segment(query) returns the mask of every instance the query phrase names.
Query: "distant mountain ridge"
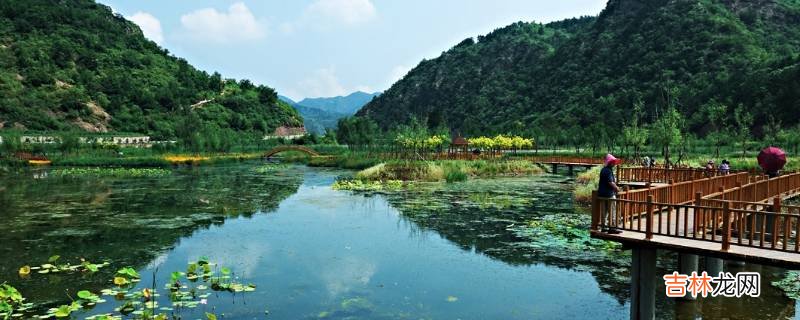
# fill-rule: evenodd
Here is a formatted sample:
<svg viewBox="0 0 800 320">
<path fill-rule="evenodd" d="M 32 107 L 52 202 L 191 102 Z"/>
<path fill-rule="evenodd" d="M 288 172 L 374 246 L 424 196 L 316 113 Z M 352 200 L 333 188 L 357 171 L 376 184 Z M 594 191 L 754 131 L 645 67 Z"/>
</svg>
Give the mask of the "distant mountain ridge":
<svg viewBox="0 0 800 320">
<path fill-rule="evenodd" d="M 380 92 L 372 93 L 367 93 L 359 91 L 345 96 L 341 96 L 325 98 L 306 98 L 297 103 L 293 99 L 279 95 L 278 98 L 294 107 L 304 119 L 304 124 L 307 131 L 319 134 L 323 134 L 326 130 L 335 128 L 339 119 L 353 115 L 372 99 L 380 94 Z"/>
<path fill-rule="evenodd" d="M 371 101 L 375 97 L 379 96 L 382 92 L 369 93 L 358 91 L 345 96 L 313 98 L 306 98 L 296 103 L 297 104 L 326 111 L 352 115 L 359 111 L 362 107 Z"/>
</svg>

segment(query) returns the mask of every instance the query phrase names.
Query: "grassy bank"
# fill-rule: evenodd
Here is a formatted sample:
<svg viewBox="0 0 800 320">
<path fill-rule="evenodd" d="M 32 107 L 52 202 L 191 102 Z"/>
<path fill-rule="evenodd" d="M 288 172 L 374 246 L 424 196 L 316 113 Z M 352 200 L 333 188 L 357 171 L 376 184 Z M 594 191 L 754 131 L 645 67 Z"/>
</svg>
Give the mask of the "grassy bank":
<svg viewBox="0 0 800 320">
<path fill-rule="evenodd" d="M 392 161 L 378 164 L 365 169 L 356 174 L 356 179 L 364 181 L 390 181 L 394 180 L 436 182 L 441 181 L 454 182 L 466 180 L 470 177 L 486 177 L 513 176 L 537 174 L 544 172 L 542 168 L 528 161 L 507 160 L 497 161 L 484 161 L 442 160 L 440 161 Z"/>
<path fill-rule="evenodd" d="M 600 171 L 603 167 L 597 166 L 591 169 L 581 173 L 576 177 L 576 185 L 574 193 L 576 203 L 589 204 L 591 200 L 592 191 L 597 189 L 599 182 L 599 177 Z"/>
</svg>

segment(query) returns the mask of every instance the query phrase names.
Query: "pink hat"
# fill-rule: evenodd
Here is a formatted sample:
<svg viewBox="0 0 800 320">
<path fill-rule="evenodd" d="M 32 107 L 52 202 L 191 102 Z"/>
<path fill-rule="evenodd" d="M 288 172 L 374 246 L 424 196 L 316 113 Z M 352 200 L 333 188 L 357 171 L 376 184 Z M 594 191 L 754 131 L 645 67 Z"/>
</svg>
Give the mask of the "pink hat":
<svg viewBox="0 0 800 320">
<path fill-rule="evenodd" d="M 621 160 L 617 158 L 610 154 L 607 154 L 604 161 L 604 165 L 607 166 L 611 164 L 616 165 L 617 165 L 621 163 Z"/>
</svg>

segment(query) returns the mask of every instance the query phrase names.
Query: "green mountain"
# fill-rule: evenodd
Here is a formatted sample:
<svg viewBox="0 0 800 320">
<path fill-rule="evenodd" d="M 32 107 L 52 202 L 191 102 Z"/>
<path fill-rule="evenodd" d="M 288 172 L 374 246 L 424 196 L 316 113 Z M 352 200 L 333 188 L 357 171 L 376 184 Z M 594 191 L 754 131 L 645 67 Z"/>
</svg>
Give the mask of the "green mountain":
<svg viewBox="0 0 800 320">
<path fill-rule="evenodd" d="M 112 12 L 110 8 L 90 0 L 51 1 L 45 0 L 5 0 L 0 3 L 0 127 L 33 130 L 64 130 L 79 128 L 89 131 L 119 131 L 145 133 L 161 138 L 172 138 L 181 127 L 246 132 L 255 135 L 272 131 L 280 125 L 299 125 L 303 119 L 287 104 L 278 100 L 276 92 L 269 87 L 253 85 L 249 80 L 225 80 L 217 73 L 210 75 L 193 67 L 183 59 L 175 57 L 146 38 L 135 24 Z"/>
<path fill-rule="evenodd" d="M 518 22 L 485 35 L 465 40 L 435 59 L 423 61 L 387 91 L 365 106 L 357 115 L 373 118 L 384 130 L 414 118 L 426 121 L 432 127 L 443 125 L 469 135 L 504 133 L 541 134 L 588 130 L 619 135 L 623 126 L 631 121 L 635 105 L 642 105 L 642 122 L 652 122 L 668 108 L 675 108 L 685 116 L 690 130 L 701 135 L 710 129 L 706 105 L 719 104 L 729 106 L 723 122 L 733 124 L 734 108 L 740 105 L 755 116 L 753 126 L 758 134 L 765 122 L 780 122 L 784 125 L 796 125 L 800 119 L 800 25 L 800 0 L 610 0 L 606 8 L 596 17 L 586 17 L 545 24 Z M 583 134 L 594 139 L 597 135 Z"/>
<path fill-rule="evenodd" d="M 380 95 L 380 92 L 368 93 L 358 91 L 345 96 L 319 98 L 306 98 L 296 103 L 303 106 L 322 110 L 349 115 L 353 115 L 358 111 L 366 104 L 373 100 L 373 98 Z"/>
<path fill-rule="evenodd" d="M 294 107 L 304 119 L 304 125 L 307 131 L 319 134 L 325 133 L 326 129 L 335 129 L 339 119 L 353 115 L 367 103 L 380 94 L 379 92 L 370 94 L 358 91 L 346 96 L 342 96 L 323 98 L 307 98 L 297 102 L 285 96 L 279 96 L 279 99 Z"/>
<path fill-rule="evenodd" d="M 332 112 L 327 111 L 315 108 L 307 107 L 296 103 L 293 107 L 300 113 L 304 120 L 304 125 L 307 131 L 313 133 L 320 134 L 320 135 L 325 133 L 327 129 L 333 129 L 337 128 L 338 120 L 348 116 L 348 114 Z"/>
</svg>

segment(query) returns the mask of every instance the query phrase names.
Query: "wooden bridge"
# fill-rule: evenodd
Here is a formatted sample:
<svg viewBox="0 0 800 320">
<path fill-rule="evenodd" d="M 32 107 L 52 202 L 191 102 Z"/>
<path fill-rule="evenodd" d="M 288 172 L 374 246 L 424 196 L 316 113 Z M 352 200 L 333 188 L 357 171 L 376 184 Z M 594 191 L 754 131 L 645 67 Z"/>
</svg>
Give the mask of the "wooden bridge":
<svg viewBox="0 0 800 320">
<path fill-rule="evenodd" d="M 707 271 L 713 276 L 722 271 L 722 259 L 791 268 L 800 268 L 800 206 L 783 205 L 783 201 L 800 195 L 800 173 L 794 173 L 770 179 L 766 177 L 747 173 L 716 174 L 700 177 L 697 172 L 674 173 L 666 184 L 622 192 L 614 199 L 601 198 L 593 193 L 591 237 L 622 243 L 625 247 L 633 249 L 631 319 L 652 319 L 654 315 L 655 250 L 669 250 L 679 252 L 681 273 L 687 274 L 698 270 L 698 256 L 705 257 Z M 635 179 L 642 176 L 643 168 L 622 168 L 620 176 Z M 603 231 L 608 228 L 615 228 L 621 231 L 618 235 Z M 645 173 L 651 182 L 650 173 Z"/>
<path fill-rule="evenodd" d="M 592 210 L 592 236 L 624 243 L 646 244 L 651 246 L 685 250 L 725 258 L 793 268 L 800 266 L 800 207 L 782 205 L 783 200 L 797 196 L 800 192 L 800 172 L 771 179 L 761 176 L 751 176 L 747 172 L 670 184 L 658 187 L 623 192 L 615 199 L 604 199 L 594 196 Z M 617 228 L 623 231 L 619 235 L 600 232 L 601 228 Z"/>
<path fill-rule="evenodd" d="M 305 153 L 313 157 L 320 156 L 320 154 L 312 149 L 304 146 L 294 145 L 281 145 L 274 148 L 266 152 L 263 156 L 263 158 L 269 158 L 279 153 L 289 151 L 296 151 L 300 152 Z"/>
<path fill-rule="evenodd" d="M 603 159 L 588 157 L 566 156 L 539 156 L 535 157 L 530 157 L 525 159 L 535 163 L 552 166 L 552 173 L 558 173 L 558 166 L 567 166 L 569 175 L 573 175 L 575 167 L 583 167 L 587 169 L 599 165 L 603 165 Z"/>
</svg>

